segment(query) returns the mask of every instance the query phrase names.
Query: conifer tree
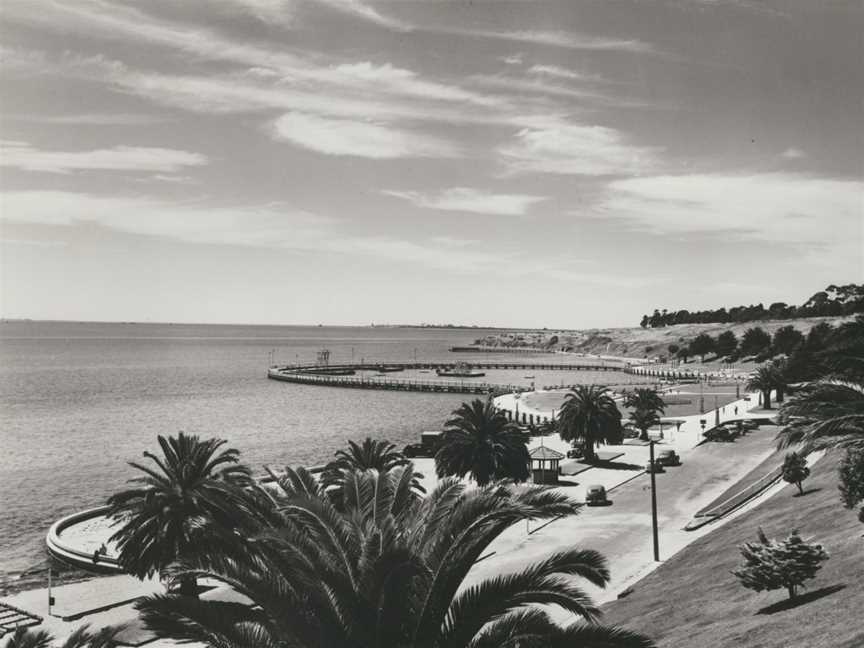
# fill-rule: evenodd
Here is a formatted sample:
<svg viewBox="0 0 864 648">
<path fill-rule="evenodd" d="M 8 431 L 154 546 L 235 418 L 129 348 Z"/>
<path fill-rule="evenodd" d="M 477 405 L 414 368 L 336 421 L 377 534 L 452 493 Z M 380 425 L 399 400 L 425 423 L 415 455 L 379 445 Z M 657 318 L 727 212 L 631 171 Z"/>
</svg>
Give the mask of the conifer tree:
<svg viewBox="0 0 864 648">
<path fill-rule="evenodd" d="M 840 480 L 839 490 L 845 507 L 851 509 L 864 501 L 864 449 L 849 448 L 839 468 Z M 864 523 L 864 506 L 859 510 L 858 519 Z"/>
<path fill-rule="evenodd" d="M 795 452 L 793 452 L 786 455 L 782 469 L 782 479 L 788 483 L 794 484 L 798 487 L 800 496 L 804 494 L 802 483 L 811 474 L 805 457 Z"/>
<path fill-rule="evenodd" d="M 822 563 L 830 557 L 821 545 L 806 543 L 795 530 L 784 540 L 769 540 L 760 527 L 759 532 L 759 542 L 746 543 L 739 548 L 746 561 L 739 569 L 732 572 L 746 588 L 757 591 L 767 591 L 784 588 L 788 591 L 790 600 L 796 598 L 797 590 L 807 580 L 814 578 Z"/>
</svg>

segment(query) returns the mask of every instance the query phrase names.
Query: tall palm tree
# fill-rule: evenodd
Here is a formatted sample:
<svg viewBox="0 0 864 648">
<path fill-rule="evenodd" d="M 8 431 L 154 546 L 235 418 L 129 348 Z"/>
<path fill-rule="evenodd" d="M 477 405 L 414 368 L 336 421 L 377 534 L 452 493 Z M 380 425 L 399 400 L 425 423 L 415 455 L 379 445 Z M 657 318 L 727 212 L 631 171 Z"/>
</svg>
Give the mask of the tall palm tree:
<svg viewBox="0 0 864 648">
<path fill-rule="evenodd" d="M 387 472 L 395 467 L 411 463 L 409 459 L 401 452 L 397 450 L 395 445 L 383 440 L 374 440 L 367 437 L 360 445 L 350 440 L 348 450 L 340 450 L 335 453 L 335 459 L 326 465 L 321 475 L 321 483 L 335 501 L 339 500 L 345 481 L 352 472 L 359 471 L 375 470 L 381 473 Z M 421 484 L 422 474 L 416 473 L 413 488 L 422 495 L 426 491 Z"/>
<path fill-rule="evenodd" d="M 279 499 L 283 518 L 282 526 L 256 538 L 258 549 L 255 559 L 226 560 L 210 573 L 250 600 L 245 604 L 167 595 L 151 596 L 137 605 L 147 626 L 162 636 L 228 648 L 467 648 L 588 645 L 615 648 L 652 646 L 650 641 L 633 633 L 596 624 L 600 610 L 574 582 L 576 576 L 602 587 L 610 580 L 604 558 L 594 551 L 573 548 L 555 554 L 514 574 L 503 575 L 465 587 L 462 583 L 476 561 L 505 529 L 523 519 L 543 519 L 576 513 L 579 506 L 560 494 L 540 487 L 522 487 L 509 483 L 469 489 L 454 478 L 444 479 L 427 498 L 410 498 L 411 465 L 381 473 L 374 471 L 358 472 L 344 511 L 338 511 L 306 470 L 286 470 Z M 586 620 L 564 629 L 552 622 L 542 606 L 557 605 Z"/>
<path fill-rule="evenodd" d="M 94 633 L 89 631 L 89 626 L 85 625 L 75 630 L 58 648 L 114 648 L 117 644 L 116 635 L 123 629 L 119 627 L 105 627 Z M 28 628 L 18 627 L 5 645 L 5 648 L 52 648 L 56 645 L 53 636 L 44 630 L 35 630 Z"/>
<path fill-rule="evenodd" d="M 640 439 L 644 441 L 648 440 L 647 430 L 651 427 L 660 423 L 660 416 L 665 410 L 665 402 L 656 390 L 651 388 L 637 388 L 632 392 L 625 394 L 624 401 L 624 406 L 635 410 L 628 417 L 640 431 Z"/>
<path fill-rule="evenodd" d="M 585 459 L 590 462 L 597 459 L 595 446 L 600 443 L 617 442 L 621 437 L 621 413 L 607 387 L 592 385 L 579 385 L 565 396 L 565 402 L 560 411 L 558 421 L 560 435 L 563 440 L 581 444 Z"/>
<path fill-rule="evenodd" d="M 836 447 L 864 447 L 864 384 L 827 379 L 806 385 L 798 390 L 780 410 L 780 421 L 784 426 L 778 434 L 779 447 L 783 448 L 803 444 L 802 451 Z"/>
<path fill-rule="evenodd" d="M 439 450 L 435 456 L 436 473 L 440 477 L 456 475 L 463 477 L 468 474 L 481 486 L 498 479 L 512 479 L 516 481 L 524 481 L 528 479 L 530 458 L 527 448 L 527 438 L 514 423 L 508 421 L 503 411 L 497 410 L 491 399 L 484 400 L 476 399 L 469 403 L 463 403 L 446 423 Z"/>
<path fill-rule="evenodd" d="M 201 440 L 198 436 L 181 433 L 176 437 L 157 436 L 163 457 L 147 452 L 143 453 L 156 467 L 133 462 L 129 464 L 145 475 L 128 480 L 132 487 L 108 498 L 109 515 L 123 524 L 111 539 L 116 542 L 119 550 L 118 561 L 125 571 L 142 579 L 164 571 L 169 565 L 188 555 L 213 549 L 223 550 L 229 545 L 237 545 L 239 538 L 236 527 L 264 518 L 265 498 L 252 482 L 249 469 L 239 462 L 239 452 L 234 449 L 220 450 L 226 441 L 218 439 Z M 183 592 L 192 595 L 196 592 L 196 579 L 192 576 L 181 583 Z"/>
<path fill-rule="evenodd" d="M 777 382 L 777 377 L 775 372 L 768 366 L 758 367 L 746 384 L 746 388 L 751 391 L 759 391 L 762 395 L 764 409 L 771 409 L 771 391 L 776 388 Z"/>
<path fill-rule="evenodd" d="M 773 377 L 777 403 L 780 404 L 784 402 L 785 394 L 789 387 L 789 382 L 788 377 L 790 368 L 788 359 L 784 357 L 773 360 L 769 365 L 769 369 Z"/>
<path fill-rule="evenodd" d="M 635 409 L 629 413 L 628 419 L 636 428 L 640 430 L 640 434 L 639 438 L 644 441 L 649 441 L 648 430 L 652 427 L 660 423 L 660 416 L 656 411 L 644 409 Z"/>
</svg>

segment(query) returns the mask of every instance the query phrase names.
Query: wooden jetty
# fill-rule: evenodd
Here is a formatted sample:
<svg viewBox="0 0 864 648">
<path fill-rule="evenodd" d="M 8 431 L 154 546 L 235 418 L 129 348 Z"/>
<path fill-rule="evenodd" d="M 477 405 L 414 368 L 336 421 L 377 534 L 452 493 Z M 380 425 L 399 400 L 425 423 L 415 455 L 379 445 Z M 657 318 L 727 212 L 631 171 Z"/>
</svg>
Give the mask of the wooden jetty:
<svg viewBox="0 0 864 648">
<path fill-rule="evenodd" d="M 385 376 L 356 376 L 349 372 L 366 371 L 373 372 L 380 371 L 381 363 L 364 363 L 366 364 L 330 365 L 324 371 L 320 365 L 286 365 L 269 367 L 268 379 L 293 383 L 352 388 L 449 393 L 494 394 L 526 391 L 530 388 L 523 385 L 503 384 L 465 380 L 418 380 Z M 497 361 L 458 363 L 461 368 L 486 369 L 628 372 L 630 367 L 620 364 L 606 364 L 537 362 L 527 363 Z M 397 367 L 401 370 L 453 370 L 457 363 L 433 363 L 423 362 L 395 363 L 389 362 L 385 364 L 392 372 Z"/>
</svg>

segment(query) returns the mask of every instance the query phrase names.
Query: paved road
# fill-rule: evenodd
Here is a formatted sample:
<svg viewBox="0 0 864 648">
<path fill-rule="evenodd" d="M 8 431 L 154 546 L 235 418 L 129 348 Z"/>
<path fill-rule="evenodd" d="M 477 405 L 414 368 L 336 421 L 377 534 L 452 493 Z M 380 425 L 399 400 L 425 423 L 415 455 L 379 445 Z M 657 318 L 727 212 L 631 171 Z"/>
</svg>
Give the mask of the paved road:
<svg viewBox="0 0 864 648">
<path fill-rule="evenodd" d="M 584 583 L 580 584 L 597 600 L 613 599 L 624 585 L 653 563 L 651 536 L 650 477 L 644 473 L 610 493 L 613 505 L 606 507 L 585 507 L 579 515 L 555 521 L 528 535 L 525 525 L 516 525 L 503 534 L 490 548 L 497 553 L 475 565 L 467 580 L 467 585 L 484 578 L 515 571 L 556 551 L 575 546 L 599 550 L 608 559 L 612 573 L 612 582 L 605 592 Z M 671 557 L 664 549 L 664 536 L 678 549 L 686 540 L 682 529 L 694 514 L 754 468 L 773 452 L 776 427 L 764 426 L 758 430 L 732 443 L 708 443 L 693 449 L 684 456 L 684 465 L 667 469 L 666 473 L 657 475 L 658 510 L 661 560 Z M 590 472 L 580 475 L 586 483 L 591 481 Z M 532 523 L 533 528 L 539 528 L 541 523 Z"/>
</svg>

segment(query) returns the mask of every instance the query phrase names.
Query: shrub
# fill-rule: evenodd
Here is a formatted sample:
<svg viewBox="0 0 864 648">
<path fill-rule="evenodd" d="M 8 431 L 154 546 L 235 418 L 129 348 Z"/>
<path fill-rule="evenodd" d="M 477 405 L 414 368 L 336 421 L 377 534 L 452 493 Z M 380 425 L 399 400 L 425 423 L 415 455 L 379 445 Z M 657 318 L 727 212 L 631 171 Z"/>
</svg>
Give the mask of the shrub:
<svg viewBox="0 0 864 648">
<path fill-rule="evenodd" d="M 794 484 L 798 487 L 800 496 L 804 494 L 802 483 L 809 476 L 810 472 L 806 458 L 795 452 L 793 452 L 786 455 L 782 469 L 782 479 L 788 483 Z"/>
<path fill-rule="evenodd" d="M 849 448 L 839 468 L 840 481 L 839 488 L 844 505 L 847 509 L 852 509 L 864 500 L 864 449 Z M 858 517 L 860 521 L 864 523 L 864 506 L 861 507 Z"/>
<path fill-rule="evenodd" d="M 821 545 L 806 543 L 795 530 L 784 540 L 769 540 L 759 528 L 759 542 L 746 543 L 739 548 L 746 561 L 739 569 L 732 572 L 746 588 L 757 591 L 768 591 L 785 588 L 790 599 L 794 599 L 798 589 L 807 580 L 813 579 L 825 560 L 830 557 Z"/>
</svg>

